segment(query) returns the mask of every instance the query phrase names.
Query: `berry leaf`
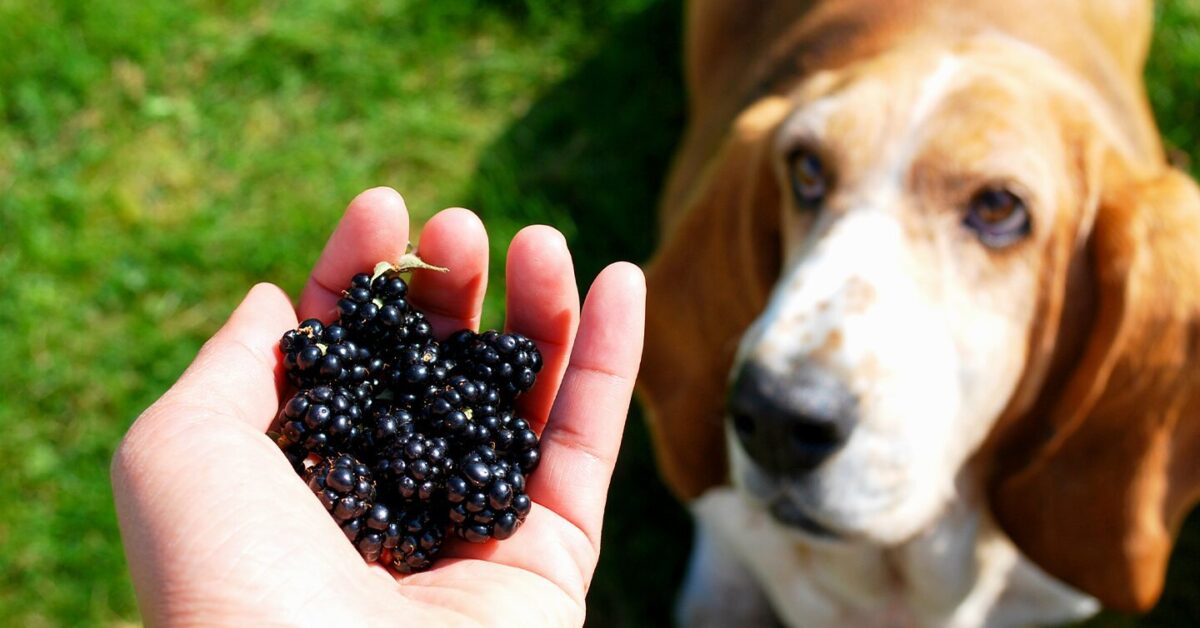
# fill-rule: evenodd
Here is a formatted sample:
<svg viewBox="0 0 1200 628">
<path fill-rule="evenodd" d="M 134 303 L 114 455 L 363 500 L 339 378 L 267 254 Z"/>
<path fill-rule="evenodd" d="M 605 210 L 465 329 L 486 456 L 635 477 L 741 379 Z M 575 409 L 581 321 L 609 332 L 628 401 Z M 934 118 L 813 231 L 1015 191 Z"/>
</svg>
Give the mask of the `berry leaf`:
<svg viewBox="0 0 1200 628">
<path fill-rule="evenodd" d="M 448 268 L 438 266 L 426 263 L 413 253 L 405 253 L 395 262 L 382 261 L 376 264 L 373 271 L 372 278 L 377 277 L 390 270 L 394 270 L 401 273 L 419 269 L 431 270 L 439 272 L 448 272 Z"/>
</svg>

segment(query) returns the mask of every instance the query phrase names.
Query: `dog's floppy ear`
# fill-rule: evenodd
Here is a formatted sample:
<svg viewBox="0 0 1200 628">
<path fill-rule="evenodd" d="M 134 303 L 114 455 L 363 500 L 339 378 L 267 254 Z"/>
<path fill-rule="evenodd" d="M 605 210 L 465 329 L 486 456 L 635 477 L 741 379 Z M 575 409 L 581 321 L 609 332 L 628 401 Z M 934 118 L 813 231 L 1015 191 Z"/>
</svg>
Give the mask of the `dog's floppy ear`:
<svg viewBox="0 0 1200 628">
<path fill-rule="evenodd" d="M 760 312 L 779 271 L 779 243 L 780 197 L 770 157 L 773 132 L 790 108 L 783 97 L 767 97 L 745 110 L 732 124 L 721 147 L 692 183 L 682 181 L 681 207 L 666 208 L 660 248 L 648 268 L 647 334 L 638 387 L 646 408 L 660 468 L 668 485 L 682 499 L 688 500 L 726 479 L 726 471 L 722 424 L 727 380 L 739 337 Z"/>
<path fill-rule="evenodd" d="M 1029 457 L 1019 467 L 1002 472 L 991 483 L 991 503 L 998 521 L 1025 554 L 1050 574 L 1092 595 L 1110 608 L 1136 611 L 1149 609 L 1160 596 L 1171 546 L 1186 513 L 1200 495 L 1200 190 L 1192 180 L 1175 171 L 1136 180 L 1123 165 L 1109 168 L 1088 245 L 1097 307 L 1082 354 L 1056 389 L 1042 391 L 1050 403 L 1035 405 L 1045 412 L 1021 420 L 1037 422 Z"/>
</svg>

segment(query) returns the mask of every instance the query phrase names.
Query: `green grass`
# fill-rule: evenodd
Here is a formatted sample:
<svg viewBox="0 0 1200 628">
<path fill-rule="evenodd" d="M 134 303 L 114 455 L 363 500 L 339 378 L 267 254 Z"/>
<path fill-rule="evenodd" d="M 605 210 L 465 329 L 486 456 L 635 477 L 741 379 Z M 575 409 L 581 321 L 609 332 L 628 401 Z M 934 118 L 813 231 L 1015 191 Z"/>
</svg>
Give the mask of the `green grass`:
<svg viewBox="0 0 1200 628">
<path fill-rule="evenodd" d="M 644 261 L 652 248 L 655 197 L 682 124 L 678 0 L 443 2 L 210 1 L 111 3 L 0 1 L 0 316 L 10 333 L 0 348 L 0 456 L 9 463 L 0 484 L 0 618 L 21 625 L 126 623 L 138 619 L 121 551 L 107 477 L 111 451 L 134 416 L 168 386 L 254 281 L 272 280 L 295 294 L 346 202 L 364 188 L 385 183 L 402 191 L 417 222 L 446 205 L 465 205 L 480 212 L 493 235 L 494 267 L 501 267 L 507 238 L 529 221 L 555 224 L 570 238 L 584 286 L 607 261 Z M 589 600 L 594 625 L 663 625 L 683 568 L 690 531 L 686 517 L 655 481 L 644 426 L 634 417 L 618 468 L 603 558 Z M 1180 0 L 1165 4 L 1150 70 L 1150 89 L 1165 135 L 1198 164 L 1196 103 L 1200 101 L 1200 8 Z M 1199 619 L 1196 533 L 1173 564 L 1170 594 L 1150 624 Z M 500 322 L 498 290 L 488 300 L 488 323 Z"/>
</svg>

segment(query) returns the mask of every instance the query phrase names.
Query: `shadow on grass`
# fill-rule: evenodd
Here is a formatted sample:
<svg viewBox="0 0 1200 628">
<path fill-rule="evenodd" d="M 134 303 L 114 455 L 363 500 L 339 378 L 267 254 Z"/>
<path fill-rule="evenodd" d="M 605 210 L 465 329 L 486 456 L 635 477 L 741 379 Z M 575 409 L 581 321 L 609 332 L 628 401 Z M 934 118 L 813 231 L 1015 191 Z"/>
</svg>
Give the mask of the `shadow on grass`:
<svg viewBox="0 0 1200 628">
<path fill-rule="evenodd" d="M 571 75 L 536 100 L 530 109 L 487 149 L 467 192 L 468 206 L 477 209 L 493 234 L 493 270 L 503 269 L 503 252 L 509 237 L 525 224 L 542 223 L 557 226 L 570 240 L 582 292 L 604 266 L 619 259 L 644 264 L 651 252 L 655 237 L 657 199 L 675 144 L 682 133 L 683 97 L 680 63 L 680 3 L 666 0 L 612 27 L 596 52 Z M 686 515 L 658 479 L 644 422 L 636 410 L 630 418 L 610 494 L 604 532 L 604 551 L 589 595 L 588 624 L 598 626 L 668 626 L 673 597 L 682 575 L 691 534 Z M 489 312 L 501 311 L 501 304 L 489 304 Z M 494 271 L 493 286 L 504 280 Z"/>
<path fill-rule="evenodd" d="M 531 108 L 488 148 L 465 195 L 493 232 L 493 285 L 502 283 L 503 254 L 509 237 L 524 224 L 552 224 L 568 235 L 583 290 L 605 264 L 622 259 L 643 263 L 649 258 L 655 238 L 657 198 L 683 124 L 683 91 L 680 64 L 680 8 L 678 0 L 659 3 L 611 29 L 594 56 L 580 66 L 578 70 L 535 101 Z M 658 479 L 642 415 L 636 409 L 630 419 L 614 479 L 605 524 L 604 551 L 589 597 L 589 626 L 661 626 L 671 624 L 671 609 L 683 572 L 692 530 L 685 514 Z M 1083 626 L 1200 626 L 1200 515 L 1190 517 L 1170 567 L 1168 588 L 1158 608 L 1141 619 L 1106 612 Z M 500 311 L 500 304 L 490 304 L 490 312 Z"/>
</svg>

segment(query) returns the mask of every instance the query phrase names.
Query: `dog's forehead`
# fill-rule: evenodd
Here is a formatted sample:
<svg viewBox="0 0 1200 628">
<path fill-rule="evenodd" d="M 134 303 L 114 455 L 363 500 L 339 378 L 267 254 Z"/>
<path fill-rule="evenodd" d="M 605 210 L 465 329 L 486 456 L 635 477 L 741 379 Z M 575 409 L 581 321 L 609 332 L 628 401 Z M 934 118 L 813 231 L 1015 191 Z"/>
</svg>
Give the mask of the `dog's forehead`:
<svg viewBox="0 0 1200 628">
<path fill-rule="evenodd" d="M 1055 79 L 1055 68 L 1039 63 L 1042 55 L 1026 46 L 1007 44 L 1009 49 L 993 44 L 930 49 L 918 46 L 908 47 L 849 67 L 817 73 L 796 88 L 792 95 L 797 105 L 776 136 L 777 149 L 785 153 L 798 143 L 833 142 L 835 150 L 863 149 L 863 154 L 879 156 L 887 147 L 932 137 L 947 138 L 962 136 L 993 137 L 1020 129 L 1027 140 L 1050 139 L 1040 132 L 1059 111 L 1046 106 L 1063 87 Z"/>
</svg>

